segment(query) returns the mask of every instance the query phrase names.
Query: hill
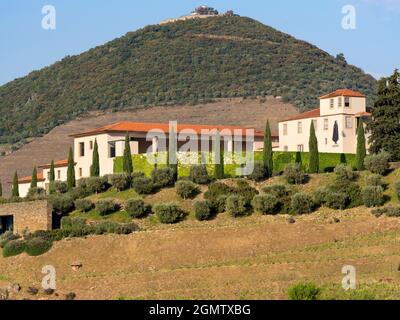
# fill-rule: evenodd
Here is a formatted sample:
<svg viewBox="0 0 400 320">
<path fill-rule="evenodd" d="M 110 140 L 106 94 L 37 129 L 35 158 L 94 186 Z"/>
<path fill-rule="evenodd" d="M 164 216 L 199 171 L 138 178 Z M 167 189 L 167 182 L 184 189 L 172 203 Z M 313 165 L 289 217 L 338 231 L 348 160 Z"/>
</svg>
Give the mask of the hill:
<svg viewBox="0 0 400 320">
<path fill-rule="evenodd" d="M 279 96 L 303 110 L 316 107 L 317 97 L 341 87 L 345 87 L 362 91 L 370 100 L 374 96 L 376 81 L 357 67 L 348 65 L 341 55 L 336 58 L 310 44 L 278 31 L 249 18 L 241 17 L 218 16 L 205 19 L 196 19 L 161 25 L 148 26 L 76 56 L 68 57 L 57 63 L 0 87 L 0 143 L 13 143 L 45 134 L 55 127 L 84 113 L 99 110 L 129 110 L 157 105 L 196 104 L 224 97 Z"/>
<path fill-rule="evenodd" d="M 322 288 L 322 299 L 399 299 L 398 244 L 400 233 L 400 218 L 374 217 L 368 208 L 361 207 L 342 211 L 323 208 L 312 214 L 295 217 L 296 224 L 289 224 L 285 215 L 266 216 L 255 213 L 248 217 L 234 218 L 224 213 L 209 221 L 196 221 L 191 213 L 184 221 L 174 225 L 161 225 L 154 216 L 134 220 L 143 230 L 128 236 L 107 235 L 65 240 L 55 243 L 50 251 L 39 257 L 29 257 L 25 254 L 9 258 L 0 257 L 0 288 L 10 283 L 19 283 L 23 290 L 12 298 L 49 299 L 63 299 L 65 294 L 73 291 L 79 299 L 286 299 L 288 287 L 299 282 L 312 281 Z M 26 293 L 28 287 L 40 287 L 42 266 L 52 264 L 57 270 L 57 296 L 45 296 L 42 291 L 34 297 Z M 184 210 L 190 211 L 194 201 L 203 198 L 201 193 L 195 200 L 182 200 L 177 197 L 174 189 L 165 189 L 145 198 L 146 203 L 152 204 L 175 200 Z M 357 291 L 345 292 L 341 286 L 343 276 L 342 267 L 350 264 L 357 268 Z M 335 179 L 333 174 L 314 175 L 307 184 L 298 188 L 309 192 Z M 90 196 L 95 201 L 105 197 L 123 201 L 135 196 L 133 189 L 117 193 L 112 189 L 106 193 Z M 121 211 L 105 218 L 87 213 L 72 213 L 90 220 L 105 219 L 112 221 L 127 222 L 131 219 Z M 391 189 L 400 172 L 396 171 L 384 179 Z M 84 265 L 80 271 L 73 271 L 70 264 L 78 260 Z M 276 177 L 266 183 L 283 183 L 282 177 Z"/>
<path fill-rule="evenodd" d="M 3 194 L 9 197 L 11 186 L 5 183 L 11 181 L 14 171 L 18 169 L 19 176 L 31 175 L 33 166 L 49 163 L 53 160 L 66 159 L 68 150 L 73 141 L 69 135 L 84 131 L 93 129 L 119 121 L 167 122 L 171 120 L 176 120 L 181 123 L 197 124 L 208 123 L 216 125 L 234 125 L 255 127 L 263 130 L 268 118 L 271 122 L 274 131 L 277 131 L 277 122 L 294 115 L 298 112 L 295 107 L 272 97 L 268 97 L 264 100 L 235 98 L 231 99 L 220 99 L 216 102 L 192 106 L 188 105 L 144 108 L 126 112 L 93 112 L 88 115 L 81 117 L 55 128 L 51 132 L 24 145 L 18 150 L 0 158 L 0 179 L 3 183 Z"/>
</svg>

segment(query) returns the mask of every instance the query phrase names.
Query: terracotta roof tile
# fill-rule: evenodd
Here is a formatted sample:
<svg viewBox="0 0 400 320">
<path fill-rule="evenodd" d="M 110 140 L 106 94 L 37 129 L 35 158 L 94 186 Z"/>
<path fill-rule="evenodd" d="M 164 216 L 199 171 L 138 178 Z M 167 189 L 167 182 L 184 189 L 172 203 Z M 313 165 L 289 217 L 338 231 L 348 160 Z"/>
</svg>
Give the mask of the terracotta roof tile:
<svg viewBox="0 0 400 320">
<path fill-rule="evenodd" d="M 71 137 L 81 137 L 95 135 L 103 133 L 114 132 L 137 132 L 146 133 L 152 130 L 160 130 L 166 133 L 170 132 L 169 131 L 169 123 L 149 123 L 127 122 L 120 122 L 105 126 L 89 131 L 77 134 L 71 135 Z M 179 133 L 183 130 L 192 130 L 199 134 L 200 134 L 202 130 L 211 130 L 216 129 L 220 131 L 226 129 L 233 130 L 237 129 L 241 130 L 250 129 L 255 129 L 247 127 L 227 126 L 219 126 L 205 125 L 183 124 L 178 124 L 177 129 Z M 257 136 L 263 136 L 263 132 L 256 129 L 255 134 Z"/>
<path fill-rule="evenodd" d="M 343 96 L 346 97 L 365 97 L 365 95 L 359 92 L 348 89 L 340 89 L 328 94 L 321 97 L 319 98 L 321 99 L 325 99 Z"/>
<path fill-rule="evenodd" d="M 283 121 L 280 122 L 283 122 L 297 120 L 299 120 L 311 118 L 320 117 L 320 108 L 316 109 L 303 113 L 297 115 Z"/>
<path fill-rule="evenodd" d="M 66 167 L 68 166 L 68 159 L 66 159 L 64 160 L 54 161 L 54 166 L 55 168 Z M 51 163 L 43 165 L 42 165 L 37 168 L 46 169 L 47 169 L 51 167 Z"/>
<path fill-rule="evenodd" d="M 19 184 L 30 183 L 32 180 L 32 176 L 27 176 L 25 177 L 19 178 L 18 181 Z M 38 182 L 42 182 L 46 180 L 45 179 L 43 175 L 43 172 L 41 172 L 37 174 L 37 180 Z"/>
</svg>

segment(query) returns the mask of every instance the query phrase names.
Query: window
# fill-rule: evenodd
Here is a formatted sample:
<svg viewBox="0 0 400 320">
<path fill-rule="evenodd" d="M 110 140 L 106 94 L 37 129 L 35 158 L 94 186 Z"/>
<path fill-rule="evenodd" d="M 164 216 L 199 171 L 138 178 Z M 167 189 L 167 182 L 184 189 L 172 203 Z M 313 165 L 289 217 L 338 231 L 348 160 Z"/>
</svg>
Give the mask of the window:
<svg viewBox="0 0 400 320">
<path fill-rule="evenodd" d="M 345 121 L 345 125 L 346 129 L 352 129 L 353 127 L 353 120 L 351 116 L 346 116 Z"/>
<path fill-rule="evenodd" d="M 93 141 L 90 141 L 90 150 L 93 150 Z"/>
<path fill-rule="evenodd" d="M 82 177 L 83 176 L 83 172 L 82 168 L 79 168 L 79 177 Z"/>
<path fill-rule="evenodd" d="M 328 145 L 328 138 L 325 138 L 325 145 Z"/>
<path fill-rule="evenodd" d="M 82 143 L 79 143 L 79 153 L 80 157 L 84 157 L 85 155 L 85 149 L 84 142 L 80 142 Z"/>
<path fill-rule="evenodd" d="M 284 146 L 284 151 L 287 152 L 288 152 L 289 149 L 288 146 Z"/>
<path fill-rule="evenodd" d="M 116 143 L 114 142 L 110 142 L 109 145 L 109 158 L 115 158 L 116 154 Z"/>
<path fill-rule="evenodd" d="M 288 126 L 289 125 L 285 124 L 283 126 L 283 134 L 285 137 L 288 133 Z"/>
<path fill-rule="evenodd" d="M 350 97 L 345 97 L 345 107 L 350 107 Z"/>
<path fill-rule="evenodd" d="M 304 150 L 304 145 L 298 145 L 297 148 L 298 153 L 299 152 L 303 152 Z"/>
<path fill-rule="evenodd" d="M 57 179 L 60 180 L 61 178 L 61 170 L 57 170 Z"/>
<path fill-rule="evenodd" d="M 341 108 L 342 106 L 342 97 L 339 97 L 338 100 L 338 107 Z"/>
<path fill-rule="evenodd" d="M 328 119 L 324 119 L 324 130 L 329 130 L 329 120 Z"/>
<path fill-rule="evenodd" d="M 302 130 L 303 132 L 302 127 L 302 122 L 298 122 L 298 134 L 302 134 Z"/>
<path fill-rule="evenodd" d="M 334 99 L 330 99 L 330 108 L 333 109 L 334 107 Z"/>
<path fill-rule="evenodd" d="M 318 129 L 318 121 L 317 120 L 313 120 L 314 128 L 316 132 Z"/>
</svg>

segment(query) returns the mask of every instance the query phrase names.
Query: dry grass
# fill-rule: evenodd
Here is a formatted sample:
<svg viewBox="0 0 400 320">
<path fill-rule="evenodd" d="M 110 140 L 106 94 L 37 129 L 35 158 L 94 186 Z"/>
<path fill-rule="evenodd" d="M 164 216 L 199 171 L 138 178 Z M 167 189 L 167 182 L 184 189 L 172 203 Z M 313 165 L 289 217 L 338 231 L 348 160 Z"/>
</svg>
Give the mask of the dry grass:
<svg viewBox="0 0 400 320">
<path fill-rule="evenodd" d="M 325 209 L 311 215 L 296 218 L 296 224 L 290 226 L 283 216 L 265 216 L 255 215 L 237 220 L 223 214 L 212 221 L 200 222 L 189 219 L 175 226 L 153 225 L 146 230 L 129 236 L 95 236 L 84 239 L 64 240 L 55 244 L 51 251 L 40 257 L 34 258 L 24 255 L 6 259 L 0 258 L 0 269 L 5 278 L 24 286 L 40 286 L 42 266 L 50 264 L 57 268 L 57 284 L 59 293 L 76 292 L 79 299 L 115 299 L 119 297 L 138 299 L 285 299 L 288 286 L 301 281 L 314 281 L 324 289 L 324 298 L 352 298 L 341 289 L 341 270 L 344 265 L 354 265 L 357 269 L 358 288 L 366 290 L 378 298 L 399 299 L 400 274 L 398 270 L 399 262 L 400 220 L 383 217 L 376 219 L 364 207 L 341 212 Z M 78 272 L 72 272 L 70 262 L 81 260 L 85 266 Z M 331 224 L 330 220 L 334 215 L 342 221 L 338 224 Z M 24 292 L 16 298 L 26 296 Z"/>
</svg>

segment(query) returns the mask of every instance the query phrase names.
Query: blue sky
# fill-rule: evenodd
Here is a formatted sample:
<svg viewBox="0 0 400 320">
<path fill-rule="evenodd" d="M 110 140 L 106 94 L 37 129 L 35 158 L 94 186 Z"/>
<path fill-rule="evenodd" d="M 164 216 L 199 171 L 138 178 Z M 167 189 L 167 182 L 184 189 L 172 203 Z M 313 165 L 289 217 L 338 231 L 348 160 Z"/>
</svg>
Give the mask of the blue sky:
<svg viewBox="0 0 400 320">
<path fill-rule="evenodd" d="M 149 0 L 143 1 L 120 0 L 0 0 L 0 85 L 58 61 L 65 56 L 79 53 L 149 24 L 157 23 L 161 20 L 186 14 L 196 6 L 202 4 L 209 5 L 221 11 L 232 9 L 240 15 L 251 17 L 275 28 L 307 41 L 334 55 L 343 52 L 349 63 L 354 64 L 376 77 L 388 75 L 396 68 L 400 68 L 400 43 L 399 39 L 400 21 L 400 0 L 273 0 L 233 0 L 229 1 L 199 0 Z M 42 29 L 41 22 L 43 17 L 42 10 L 43 5 L 52 5 L 56 8 L 57 28 L 51 31 Z M 357 25 L 355 30 L 343 30 L 341 22 L 343 17 L 342 6 L 351 4 L 356 8 Z"/>
</svg>

